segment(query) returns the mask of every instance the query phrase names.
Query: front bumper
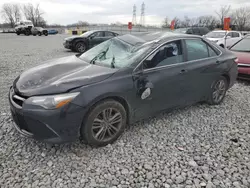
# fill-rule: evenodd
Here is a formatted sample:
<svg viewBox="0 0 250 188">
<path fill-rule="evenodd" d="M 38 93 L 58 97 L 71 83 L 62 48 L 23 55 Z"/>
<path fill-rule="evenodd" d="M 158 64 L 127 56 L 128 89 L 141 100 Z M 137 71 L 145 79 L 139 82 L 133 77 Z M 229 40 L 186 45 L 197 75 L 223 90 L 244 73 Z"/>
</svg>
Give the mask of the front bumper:
<svg viewBox="0 0 250 188">
<path fill-rule="evenodd" d="M 64 47 L 68 49 L 72 49 L 72 43 L 68 41 L 64 41 L 63 44 Z"/>
<path fill-rule="evenodd" d="M 21 100 L 18 101 L 15 97 L 17 96 L 11 87 L 9 94 L 10 109 L 13 121 L 13 125 L 18 132 L 23 136 L 49 143 L 61 143 L 70 142 L 75 140 L 80 137 L 80 132 L 79 132 L 83 119 L 86 110 L 84 108 L 71 103 L 59 109 L 51 110 L 42 109 L 42 108 L 25 104 L 25 102 L 22 103 L 23 98 L 16 97 Z"/>
</svg>

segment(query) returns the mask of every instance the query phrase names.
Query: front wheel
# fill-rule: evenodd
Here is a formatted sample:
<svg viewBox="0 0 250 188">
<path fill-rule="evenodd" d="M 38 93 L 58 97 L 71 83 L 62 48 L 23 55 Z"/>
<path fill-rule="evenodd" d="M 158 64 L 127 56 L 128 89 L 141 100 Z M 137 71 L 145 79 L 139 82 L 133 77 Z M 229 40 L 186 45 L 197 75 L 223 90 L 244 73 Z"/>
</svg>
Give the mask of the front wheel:
<svg viewBox="0 0 250 188">
<path fill-rule="evenodd" d="M 123 132 L 127 122 L 127 114 L 125 109 L 122 104 L 114 100 L 106 100 L 101 102 L 94 106 L 83 122 L 83 124 L 81 128 L 81 135 L 84 141 L 93 146 L 104 146 L 108 144 L 113 143 L 122 133 Z"/>
<path fill-rule="evenodd" d="M 222 76 L 217 80 L 215 81 L 211 87 L 211 90 L 210 95 L 208 101 L 209 104 L 212 105 L 216 105 L 220 104 L 223 100 L 226 94 L 227 89 L 228 87 L 228 83 L 227 79 L 223 76 Z"/>
<path fill-rule="evenodd" d="M 86 45 L 82 42 L 77 42 L 75 46 L 75 51 L 76 51 L 80 53 L 84 53 L 86 50 Z"/>
<path fill-rule="evenodd" d="M 40 32 L 37 34 L 40 36 L 43 34 Z"/>
</svg>

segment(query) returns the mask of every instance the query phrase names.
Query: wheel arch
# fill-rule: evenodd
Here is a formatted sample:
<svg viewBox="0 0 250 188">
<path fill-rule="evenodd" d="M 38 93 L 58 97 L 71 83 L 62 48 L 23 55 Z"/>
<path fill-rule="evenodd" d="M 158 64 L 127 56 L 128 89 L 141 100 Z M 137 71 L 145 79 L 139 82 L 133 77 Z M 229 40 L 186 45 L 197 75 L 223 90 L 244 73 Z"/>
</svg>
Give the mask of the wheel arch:
<svg viewBox="0 0 250 188">
<path fill-rule="evenodd" d="M 83 118 L 83 121 L 85 121 L 85 120 L 93 108 L 100 103 L 106 100 L 113 100 L 118 102 L 124 107 L 127 114 L 127 118 L 126 120 L 128 125 L 130 123 L 131 117 L 131 107 L 129 103 L 123 96 L 113 94 L 111 95 L 106 95 L 99 97 L 96 98 L 90 102 L 87 108 L 87 110 Z"/>
</svg>

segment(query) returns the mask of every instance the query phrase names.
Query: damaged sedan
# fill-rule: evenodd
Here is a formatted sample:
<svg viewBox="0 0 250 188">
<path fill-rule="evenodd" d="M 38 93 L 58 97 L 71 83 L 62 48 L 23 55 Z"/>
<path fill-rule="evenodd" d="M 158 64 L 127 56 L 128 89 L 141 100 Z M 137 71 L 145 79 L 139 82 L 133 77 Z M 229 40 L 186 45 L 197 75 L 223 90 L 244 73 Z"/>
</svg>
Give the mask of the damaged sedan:
<svg viewBox="0 0 250 188">
<path fill-rule="evenodd" d="M 212 105 L 220 104 L 223 100 L 228 89 L 233 86 L 237 76 L 237 70 L 236 57 L 231 53 L 201 37 L 183 34 L 167 33 L 162 34 L 153 33 L 151 34 L 142 34 L 137 36 L 129 35 L 118 36 L 102 43 L 82 54 L 51 60 L 37 67 L 29 69 L 16 78 L 10 89 L 9 98 L 11 113 L 14 120 L 13 124 L 17 131 L 22 135 L 46 142 L 55 143 L 69 142 L 80 138 L 92 146 L 104 146 L 113 142 L 121 135 L 127 125 L 148 117 L 167 109 L 180 108 L 203 100 Z"/>
</svg>

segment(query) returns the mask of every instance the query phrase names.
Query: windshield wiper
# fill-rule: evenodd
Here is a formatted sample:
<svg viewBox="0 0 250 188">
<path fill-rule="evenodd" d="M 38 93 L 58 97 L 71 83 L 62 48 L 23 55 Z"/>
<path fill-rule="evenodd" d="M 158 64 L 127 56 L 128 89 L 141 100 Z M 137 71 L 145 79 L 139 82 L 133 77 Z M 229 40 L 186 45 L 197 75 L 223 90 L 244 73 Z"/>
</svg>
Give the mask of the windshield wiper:
<svg viewBox="0 0 250 188">
<path fill-rule="evenodd" d="M 115 62 L 115 57 L 113 56 L 111 63 L 111 68 L 115 68 L 115 64 L 114 66 Z"/>
<path fill-rule="evenodd" d="M 109 46 L 106 50 L 101 52 L 93 58 L 90 62 L 90 64 L 95 64 L 95 62 L 97 59 L 102 57 L 106 55 L 106 54 L 109 49 Z"/>
</svg>

